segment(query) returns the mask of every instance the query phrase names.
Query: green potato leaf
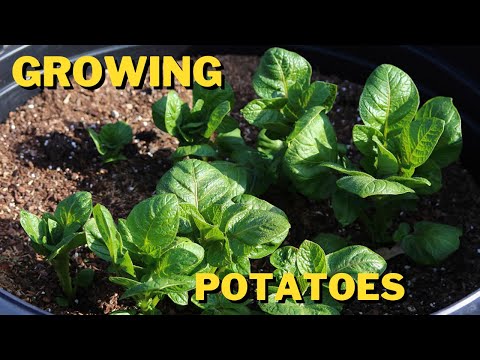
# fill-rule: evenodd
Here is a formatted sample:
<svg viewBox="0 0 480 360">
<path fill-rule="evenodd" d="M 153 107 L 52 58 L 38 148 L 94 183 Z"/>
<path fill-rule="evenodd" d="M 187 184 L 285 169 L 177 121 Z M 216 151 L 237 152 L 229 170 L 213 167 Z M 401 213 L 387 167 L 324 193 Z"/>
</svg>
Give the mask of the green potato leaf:
<svg viewBox="0 0 480 360">
<path fill-rule="evenodd" d="M 113 260 L 110 255 L 110 251 L 104 241 L 94 218 L 90 218 L 87 222 L 84 227 L 86 238 L 87 245 L 90 250 L 97 256 L 103 260 L 110 262 Z"/>
<path fill-rule="evenodd" d="M 164 277 L 160 275 L 155 275 L 146 281 L 128 288 L 120 298 L 124 299 L 135 296 L 144 296 L 161 295 L 171 293 L 176 293 L 190 290 L 195 288 L 195 277 L 177 275 L 175 276 Z"/>
<path fill-rule="evenodd" d="M 251 315 L 252 312 L 248 306 L 252 301 L 248 300 L 244 302 L 232 302 L 225 298 L 225 296 L 220 293 L 210 293 L 206 295 L 207 302 L 200 302 L 196 298 L 194 294 L 191 299 L 193 303 L 201 309 L 204 310 L 202 314 L 207 315 Z"/>
<path fill-rule="evenodd" d="M 351 193 L 359 196 L 362 198 L 378 195 L 398 195 L 408 193 L 414 193 L 414 190 L 398 182 L 381 179 L 376 179 L 370 176 L 347 176 L 337 180 L 337 186 L 342 189 Z"/>
<path fill-rule="evenodd" d="M 98 203 L 93 209 L 93 213 L 96 225 L 99 232 L 103 241 L 109 252 L 109 255 L 113 263 L 117 263 L 117 259 L 121 252 L 123 247 L 121 235 L 118 231 L 112 216 L 106 207 Z"/>
<path fill-rule="evenodd" d="M 161 194 L 143 201 L 136 205 L 127 217 L 126 224 L 131 234 L 133 243 L 143 252 L 151 255 L 155 257 L 159 255 L 175 240 L 179 225 L 178 199 L 172 194 Z"/>
<path fill-rule="evenodd" d="M 353 223 L 358 217 L 362 209 L 362 203 L 360 199 L 356 196 L 346 191 L 339 189 L 332 194 L 332 201 L 331 205 L 337 220 L 343 227 L 347 226 Z"/>
<path fill-rule="evenodd" d="M 98 134 L 92 129 L 87 129 L 99 153 L 102 157 L 104 164 L 121 160 L 125 160 L 127 159 L 124 155 L 120 154 L 121 150 L 127 145 L 131 143 L 133 139 L 133 135 L 131 127 L 126 123 L 122 121 L 119 121 L 115 123 L 104 125 Z"/>
<path fill-rule="evenodd" d="M 123 160 L 127 160 L 127 157 L 121 154 L 111 154 L 107 153 L 103 158 L 103 164 L 105 164 L 119 161 Z"/>
<path fill-rule="evenodd" d="M 82 233 L 77 233 L 69 234 L 62 238 L 62 240 L 58 243 L 54 247 L 50 249 L 50 253 L 47 258 L 48 262 L 52 260 L 61 254 L 68 254 L 71 250 L 75 249 L 80 246 L 86 244 L 86 240 L 85 233 L 81 232 Z"/>
<path fill-rule="evenodd" d="M 241 111 L 242 114 L 247 121 L 247 122 L 260 128 L 272 131 L 279 137 L 286 136 L 291 132 L 292 126 L 281 110 L 287 103 L 287 98 L 279 97 L 281 98 L 263 99 L 256 99 L 247 104 Z"/>
<path fill-rule="evenodd" d="M 45 246 L 49 246 L 58 244 L 62 240 L 64 236 L 64 230 L 62 226 L 58 223 L 53 214 L 47 213 L 42 214 L 42 219 L 46 225 L 46 231 L 47 237 L 46 235 L 47 240 Z"/>
<path fill-rule="evenodd" d="M 229 181 L 231 190 L 231 196 L 243 195 L 248 188 L 248 183 L 249 177 L 248 170 L 243 166 L 239 164 L 226 161 L 215 161 L 210 163 L 214 167 L 227 177 Z"/>
<path fill-rule="evenodd" d="M 189 298 L 188 291 L 184 291 L 182 292 L 172 292 L 167 294 L 168 297 L 176 304 L 182 306 L 187 306 Z"/>
<path fill-rule="evenodd" d="M 439 119 L 445 122 L 444 130 L 431 156 L 432 159 L 442 168 L 447 166 L 457 160 L 462 150 L 462 140 L 461 119 L 457 109 L 453 104 L 453 100 L 451 98 L 443 97 L 436 97 L 426 102 L 418 111 L 415 118 L 415 121 L 420 121 L 426 119 Z"/>
<path fill-rule="evenodd" d="M 350 169 L 348 169 L 341 165 L 336 163 L 328 162 L 323 162 L 319 165 L 330 169 L 331 169 L 346 175 L 355 176 L 362 176 L 373 177 L 367 173 L 361 171 Z"/>
<path fill-rule="evenodd" d="M 324 250 L 319 246 L 320 245 L 308 240 L 303 241 L 298 250 L 296 258 L 296 265 L 300 273 L 300 274 L 311 273 L 326 273 L 327 269 Z"/>
<path fill-rule="evenodd" d="M 188 112 L 188 106 L 180 98 L 176 91 L 170 90 L 167 95 L 163 97 L 152 106 L 152 114 L 155 125 L 163 131 L 178 137 L 180 134 L 179 130 Z"/>
<path fill-rule="evenodd" d="M 205 254 L 206 260 L 208 264 L 214 267 L 223 267 L 228 266 L 232 264 L 232 257 L 233 255 L 229 245 L 228 241 L 224 240 L 218 240 L 216 241 L 212 241 L 208 242 L 204 245 L 205 249 Z M 241 254 L 240 257 L 243 257 L 243 254 Z"/>
<path fill-rule="evenodd" d="M 229 115 L 226 115 L 223 119 L 223 120 L 216 130 L 217 134 L 226 133 L 233 131 L 239 127 L 239 124 L 237 120 Z"/>
<path fill-rule="evenodd" d="M 193 242 L 187 238 L 181 237 L 177 237 L 174 242 L 166 252 L 161 257 L 157 263 L 156 267 L 156 271 L 162 274 L 169 275 L 190 275 L 192 270 L 196 268 L 202 261 L 204 257 L 204 251 L 203 247 Z"/>
<path fill-rule="evenodd" d="M 394 232 L 393 237 L 394 242 L 398 243 L 399 242 L 403 239 L 403 237 L 407 236 L 411 231 L 410 225 L 407 223 L 401 222 L 403 223 L 400 223 L 396 231 Z"/>
<path fill-rule="evenodd" d="M 268 295 L 268 303 L 259 303 L 261 310 L 268 314 L 273 315 L 339 315 L 339 311 L 335 308 L 331 306 L 325 304 L 313 302 L 309 297 L 304 297 L 304 303 L 298 303 L 291 299 L 287 299 L 282 303 L 275 301 L 275 293 Z"/>
<path fill-rule="evenodd" d="M 219 87 L 214 89 L 207 89 L 201 86 L 195 82 L 193 88 L 192 95 L 193 93 L 193 103 L 195 104 L 201 99 L 204 103 L 202 106 L 202 111 L 208 115 L 212 113 L 213 110 L 223 102 L 228 101 L 230 105 L 230 108 L 233 108 L 235 100 L 235 96 L 232 88 L 230 84 L 225 81 L 223 88 Z"/>
<path fill-rule="evenodd" d="M 302 100 L 303 104 L 303 108 L 306 110 L 318 106 L 325 108 L 327 112 L 331 110 L 335 101 L 337 93 L 337 85 L 321 81 L 316 81 L 311 83 L 304 95 Z"/>
<path fill-rule="evenodd" d="M 199 210 L 202 215 L 210 207 L 215 204 L 221 204 L 233 198 L 229 179 L 225 176 L 213 166 L 205 162 L 194 159 L 190 159 L 179 162 L 166 173 L 162 177 L 157 185 L 157 193 L 162 194 L 169 193 L 174 194 L 178 197 L 179 201 L 194 205 Z"/>
<path fill-rule="evenodd" d="M 317 244 L 324 250 L 325 254 L 329 254 L 335 252 L 348 246 L 348 241 L 342 237 L 334 234 L 328 233 L 319 233 L 312 241 Z"/>
<path fill-rule="evenodd" d="M 92 212 L 92 195 L 88 192 L 81 191 L 69 196 L 63 200 L 58 204 L 54 213 L 54 218 L 63 229 L 64 236 L 74 233 L 82 227 L 90 217 Z"/>
<path fill-rule="evenodd" d="M 417 194 L 419 190 L 428 188 L 432 185 L 428 179 L 421 177 L 407 177 L 395 176 L 391 176 L 385 179 L 387 180 L 397 182 L 406 186 L 412 189 L 413 189 Z"/>
<path fill-rule="evenodd" d="M 259 66 L 253 78 L 253 87 L 258 96 L 264 99 L 268 99 L 282 97 L 288 98 L 289 89 L 296 84 L 300 84 L 302 88 L 307 89 L 309 85 L 312 72 L 311 67 L 307 60 L 295 53 L 281 48 L 272 48 L 267 50 L 261 59 Z"/>
<path fill-rule="evenodd" d="M 297 257 L 299 249 L 292 246 L 284 246 L 277 249 L 270 257 L 270 263 L 276 268 L 282 270 L 282 272 L 286 272 L 291 273 L 296 276 L 300 275 L 299 271 L 297 267 Z"/>
<path fill-rule="evenodd" d="M 414 117 L 419 105 L 419 96 L 418 91 L 412 79 L 402 70 L 392 65 L 384 64 L 377 67 L 372 73 L 367 80 L 360 99 L 359 110 L 362 119 L 365 124 L 380 131 L 383 135 L 385 143 L 390 138 L 398 136 L 402 130 Z M 395 149 L 388 148 L 391 151 L 396 153 Z"/>
<path fill-rule="evenodd" d="M 226 266 L 219 268 L 217 274 L 218 275 L 220 279 L 222 279 L 227 275 L 230 273 L 238 273 L 247 276 L 250 274 L 251 270 L 250 261 L 248 257 L 233 257 L 232 259 L 232 263 Z"/>
<path fill-rule="evenodd" d="M 225 234 L 229 242 L 234 255 L 239 256 L 249 256 L 255 249 L 263 244 L 274 243 L 281 243 L 287 235 L 290 228 L 289 222 L 283 215 L 269 211 L 255 209 L 251 209 L 247 206 L 240 204 L 236 204 L 229 207 L 223 214 L 220 228 Z"/>
<path fill-rule="evenodd" d="M 438 192 L 442 187 L 442 174 L 441 169 L 434 159 L 428 159 L 424 164 L 419 167 L 415 169 L 414 175 L 418 178 L 425 178 L 431 185 L 428 187 L 421 187 L 415 188 L 416 193 L 423 195 L 429 195 Z"/>
<path fill-rule="evenodd" d="M 103 146 L 102 142 L 98 133 L 96 133 L 93 129 L 89 128 L 87 130 L 90 136 L 94 143 L 97 150 L 100 155 L 104 155 L 108 152 L 107 151 Z"/>
<path fill-rule="evenodd" d="M 333 128 L 328 119 L 319 106 L 308 110 L 296 123 L 294 131 L 289 136 L 287 140 L 287 148 L 283 160 L 283 170 L 293 183 L 298 191 L 307 196 L 314 199 L 323 199 L 329 196 L 334 189 L 335 176 L 327 169 L 319 165 L 325 162 L 336 162 L 337 158 L 337 145 L 336 136 Z"/>
<path fill-rule="evenodd" d="M 257 149 L 261 152 L 269 156 L 273 157 L 277 154 L 285 150 L 285 142 L 281 140 L 274 140 L 269 138 L 266 134 L 266 130 L 262 129 L 259 133 L 257 139 Z"/>
<path fill-rule="evenodd" d="M 354 125 L 352 132 L 353 141 L 357 149 L 365 156 L 373 158 L 378 154 L 375 150 L 375 142 L 372 140 L 375 135 L 383 144 L 384 140 L 383 135 L 380 131 L 373 127 L 366 125 Z"/>
<path fill-rule="evenodd" d="M 286 215 L 282 210 L 266 201 L 258 198 L 252 195 L 244 194 L 231 199 L 235 203 L 244 205 L 251 209 L 270 211 L 281 215 L 288 219 Z"/>
<path fill-rule="evenodd" d="M 136 267 L 133 263 L 129 253 L 128 252 L 124 252 L 118 259 L 116 264 L 114 265 L 117 265 L 119 269 L 130 275 L 134 277 L 136 276 L 135 269 L 139 269 L 139 267 Z"/>
<path fill-rule="evenodd" d="M 433 118 L 425 119 L 413 121 L 405 126 L 400 136 L 400 158 L 402 169 L 413 169 L 418 167 L 425 163 L 428 160 L 436 146 L 443 132 L 444 126 L 444 121 Z"/>
<path fill-rule="evenodd" d="M 101 143 L 103 148 L 108 151 L 120 149 L 132 142 L 133 138 L 132 128 L 126 123 L 122 121 L 118 121 L 112 124 L 107 124 L 102 127 L 99 135 Z"/>
<path fill-rule="evenodd" d="M 31 241 L 40 246 L 46 242 L 47 238 L 46 239 L 47 233 L 47 225 L 45 221 L 40 219 L 36 216 L 24 210 L 20 210 L 20 223 L 22 227 L 29 237 Z"/>
<path fill-rule="evenodd" d="M 401 237 L 400 244 L 405 253 L 416 262 L 423 265 L 436 265 L 445 260 L 450 255 L 458 249 L 460 244 L 460 237 L 462 234 L 462 230 L 452 226 L 425 221 L 419 221 L 414 226 L 414 233 Z"/>
<path fill-rule="evenodd" d="M 332 253 L 326 255 L 327 271 L 328 276 L 330 277 L 338 273 L 345 273 L 351 275 L 356 280 L 359 273 L 378 273 L 380 276 L 385 270 L 387 265 L 385 260 L 379 255 L 366 247 L 358 245 L 346 247 Z"/>
<path fill-rule="evenodd" d="M 207 126 L 203 134 L 203 138 L 209 139 L 217 129 L 223 121 L 225 117 L 231 110 L 231 106 L 229 101 L 225 99 L 225 101 L 216 106 L 211 113 L 208 119 Z"/>
<path fill-rule="evenodd" d="M 115 277 L 111 276 L 113 277 L 109 277 L 109 281 L 110 281 L 115 284 L 119 285 L 127 289 L 141 284 L 141 282 L 129 278 L 121 277 Z"/>
<path fill-rule="evenodd" d="M 201 144 L 197 145 L 183 146 L 177 148 L 177 149 L 172 155 L 172 160 L 179 160 L 184 158 L 188 156 L 193 156 L 203 158 L 205 157 L 216 158 L 218 157 L 217 151 L 209 144 Z"/>
<path fill-rule="evenodd" d="M 384 177 L 397 174 L 399 169 L 399 165 L 397 160 L 393 154 L 385 147 L 383 145 L 378 138 L 375 136 L 372 138 L 376 145 L 376 155 L 374 165 L 377 170 L 376 175 L 379 177 Z"/>
<path fill-rule="evenodd" d="M 117 229 L 120 234 L 122 239 L 122 243 L 125 249 L 129 251 L 135 256 L 137 255 L 135 254 L 140 254 L 141 252 L 138 247 L 134 243 L 132 235 L 128 227 L 125 219 L 118 219 Z"/>
</svg>

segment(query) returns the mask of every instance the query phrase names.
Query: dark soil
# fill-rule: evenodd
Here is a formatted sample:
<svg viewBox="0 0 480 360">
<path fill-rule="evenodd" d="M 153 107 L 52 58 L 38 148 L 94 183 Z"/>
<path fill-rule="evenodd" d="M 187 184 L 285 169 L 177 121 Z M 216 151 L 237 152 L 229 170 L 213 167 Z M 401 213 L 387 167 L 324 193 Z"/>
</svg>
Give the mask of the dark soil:
<svg viewBox="0 0 480 360">
<path fill-rule="evenodd" d="M 41 257 L 36 255 L 29 245 L 27 237 L 19 225 L 19 213 L 22 208 L 38 215 L 46 211 L 53 211 L 60 200 L 79 190 L 91 191 L 95 203 L 101 203 L 109 208 L 115 218 L 126 217 L 134 205 L 153 194 L 157 180 L 171 167 L 169 156 L 178 144 L 175 139 L 155 128 L 151 118 L 151 105 L 167 92 L 149 88 L 147 79 L 146 85 L 141 91 L 128 88 L 120 92 L 108 83 L 93 92 L 76 87 L 72 90 L 46 90 L 9 115 L 6 122 L 0 126 L 0 286 L 32 304 L 59 314 L 101 314 L 130 305 L 117 299 L 122 290 L 108 282 L 104 263 L 83 247 L 72 255 L 72 273 L 87 267 L 96 270 L 94 285 L 90 289 L 79 292 L 75 304 L 68 308 L 59 307 L 54 299 L 62 295 L 53 270 Z M 344 314 L 428 314 L 447 306 L 475 290 L 480 283 L 480 191 L 467 171 L 458 163 L 444 170 L 444 187 L 438 194 L 421 198 L 417 212 L 401 213 L 400 220 L 412 223 L 417 220 L 429 220 L 462 227 L 464 233 L 459 250 L 439 267 L 419 267 L 403 255 L 390 259 L 387 271 L 402 273 L 407 296 L 400 302 L 359 303 L 354 301 L 345 305 Z M 266 199 L 285 210 L 293 227 L 287 241 L 294 245 L 321 232 L 333 232 L 363 241 L 362 229 L 356 224 L 342 229 L 336 221 L 327 202 L 316 203 L 293 193 L 284 194 L 273 189 L 265 195 Z M 234 89 L 237 99 L 233 114 L 240 122 L 243 135 L 250 144 L 255 144 L 257 131 L 243 122 L 238 110 L 255 97 L 250 80 L 258 63 L 258 57 L 219 56 L 225 67 L 224 73 Z M 86 129 L 90 127 L 96 128 L 122 119 L 131 125 L 135 134 L 134 143 L 126 148 L 127 161 L 103 166 Z M 351 129 L 359 120 L 357 106 L 362 87 L 333 76 L 324 76 L 315 71 L 314 78 L 339 84 L 337 102 L 329 115 L 340 142 L 351 145 Z M 177 86 L 182 98 L 191 102 L 191 92 Z M 254 268 L 270 269 L 266 259 L 254 262 Z M 170 313 L 190 311 L 168 306 L 163 311 Z M 356 155 L 350 145 L 350 156 Z"/>
</svg>

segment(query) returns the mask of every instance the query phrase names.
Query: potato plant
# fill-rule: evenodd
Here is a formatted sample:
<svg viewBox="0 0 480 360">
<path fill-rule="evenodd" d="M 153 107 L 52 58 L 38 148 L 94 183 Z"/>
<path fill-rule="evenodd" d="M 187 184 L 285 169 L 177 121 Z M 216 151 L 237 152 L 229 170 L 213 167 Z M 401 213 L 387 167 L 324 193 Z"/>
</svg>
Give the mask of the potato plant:
<svg viewBox="0 0 480 360">
<path fill-rule="evenodd" d="M 360 273 L 382 274 L 386 268 L 385 260 L 370 249 L 333 234 L 320 234 L 311 241 L 305 239 L 299 247 L 281 246 L 289 233 L 290 223 L 285 213 L 277 207 L 255 196 L 263 193 L 273 184 L 291 186 L 305 196 L 315 200 L 329 199 L 336 218 L 343 227 L 361 220 L 373 242 L 381 244 L 397 242 L 416 263 L 432 265 L 442 261 L 458 248 L 461 230 L 448 225 L 422 221 L 412 224 L 400 223 L 395 232 L 390 229 L 401 209 L 414 209 L 419 197 L 437 192 L 441 187 L 441 169 L 456 161 L 462 149 L 461 118 L 450 97 L 435 97 L 421 106 L 418 91 L 412 79 L 403 71 L 392 65 L 380 65 L 368 78 L 358 106 L 363 124 L 353 126 L 352 141 L 363 158 L 357 164 L 348 158 L 345 145 L 339 143 L 328 116 L 336 97 L 336 85 L 311 80 L 312 69 L 307 60 L 295 53 L 279 48 L 272 48 L 266 52 L 253 79 L 253 87 L 259 98 L 246 105 L 241 112 L 249 123 L 261 129 L 256 148 L 248 146 L 242 138 L 237 121 L 230 116 L 234 103 L 234 94 L 230 85 L 210 91 L 194 84 L 192 109 L 172 90 L 152 106 L 153 120 L 160 129 L 178 138 L 180 145 L 173 155 L 174 166 L 158 180 L 155 195 L 138 203 L 126 218 L 115 221 L 108 209 L 99 203 L 92 207 L 91 193 L 80 192 L 61 201 L 53 214 L 44 214 L 41 218 L 22 210 L 20 223 L 30 238 L 33 248 L 54 266 L 65 295 L 71 301 L 82 278 L 72 284 L 69 267 L 69 251 L 85 244 L 99 258 L 109 263 L 110 280 L 124 288 L 122 299 L 131 298 L 136 303 L 127 314 L 160 314 L 159 302 L 168 299 L 181 307 L 193 302 L 206 314 L 255 314 L 250 300 L 238 303 L 229 301 L 220 293 L 208 294 L 206 303 L 197 301 L 191 292 L 195 287 L 195 274 L 209 272 L 222 278 L 232 272 L 247 275 L 251 272 L 251 260 L 268 257 L 274 268 L 274 282 L 268 289 L 268 300 L 257 305 L 266 314 L 339 314 L 343 306 L 328 295 L 328 284 L 321 289 L 324 300 L 321 304 L 311 299 L 313 290 L 301 276 L 312 273 L 324 273 L 331 276 L 344 271 L 355 278 Z M 119 122 L 102 127 L 101 133 L 89 132 L 105 162 L 123 160 L 122 147 L 131 142 L 132 134 L 129 125 Z M 291 273 L 298 281 L 304 301 L 275 302 L 279 282 L 286 273 Z"/>
</svg>

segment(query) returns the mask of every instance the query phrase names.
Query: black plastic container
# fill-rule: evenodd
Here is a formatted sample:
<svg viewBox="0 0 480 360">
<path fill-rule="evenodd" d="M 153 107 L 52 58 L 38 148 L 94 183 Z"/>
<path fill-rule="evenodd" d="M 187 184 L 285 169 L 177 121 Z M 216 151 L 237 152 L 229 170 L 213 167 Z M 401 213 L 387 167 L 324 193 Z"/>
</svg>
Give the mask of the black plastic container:
<svg viewBox="0 0 480 360">
<path fill-rule="evenodd" d="M 464 148 L 462 155 L 462 162 L 476 178 L 480 182 L 480 172 L 475 163 L 475 155 L 480 151 L 480 121 L 477 117 L 480 100 L 480 74 L 476 65 L 480 59 L 478 47 L 452 47 L 377 46 L 345 47 L 292 45 L 283 47 L 298 52 L 325 74 L 333 74 L 352 81 L 363 83 L 373 69 L 381 63 L 391 63 L 403 69 L 414 78 L 423 100 L 438 95 L 454 97 L 457 108 L 461 111 Z M 84 55 L 102 56 L 107 55 L 121 56 L 126 55 L 134 56 L 145 55 L 171 55 L 176 56 L 210 54 L 255 54 L 260 55 L 271 46 L 193 45 L 117 45 L 113 46 L 97 45 L 37 45 L 7 46 L 2 51 L 0 46 L 0 122 L 4 121 L 8 113 L 39 92 L 20 88 L 14 83 L 11 73 L 13 63 L 19 56 L 28 55 L 40 58 L 46 55 L 61 55 L 74 59 Z M 45 314 L 46 312 L 30 305 L 0 289 L 0 314 Z M 451 306 L 439 311 L 434 314 L 480 314 L 480 289 Z"/>
</svg>

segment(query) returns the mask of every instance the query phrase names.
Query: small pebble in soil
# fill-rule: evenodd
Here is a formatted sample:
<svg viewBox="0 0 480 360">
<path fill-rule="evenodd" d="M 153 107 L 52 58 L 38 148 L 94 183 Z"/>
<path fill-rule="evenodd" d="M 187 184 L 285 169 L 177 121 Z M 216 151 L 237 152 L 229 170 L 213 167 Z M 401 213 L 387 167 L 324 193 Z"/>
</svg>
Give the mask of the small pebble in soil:
<svg viewBox="0 0 480 360">
<path fill-rule="evenodd" d="M 412 312 L 416 312 L 416 308 L 412 306 L 409 306 L 407 307 L 408 311 Z"/>
<path fill-rule="evenodd" d="M 120 115 L 118 111 L 114 110 L 111 111 L 111 116 L 115 118 L 118 118 Z"/>
</svg>

